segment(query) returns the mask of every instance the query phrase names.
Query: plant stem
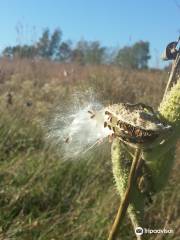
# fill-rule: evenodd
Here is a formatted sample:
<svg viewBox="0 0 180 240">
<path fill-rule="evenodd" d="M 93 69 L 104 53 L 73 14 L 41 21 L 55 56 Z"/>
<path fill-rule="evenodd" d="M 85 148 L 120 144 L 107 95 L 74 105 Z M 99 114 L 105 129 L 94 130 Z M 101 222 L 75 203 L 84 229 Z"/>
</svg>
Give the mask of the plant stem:
<svg viewBox="0 0 180 240">
<path fill-rule="evenodd" d="M 175 60 L 173 62 L 171 71 L 168 82 L 166 86 L 166 87 L 163 98 L 163 100 L 166 95 L 169 89 L 172 85 L 175 80 L 175 77 L 177 70 L 178 67 L 180 62 L 180 53 L 178 53 Z"/>
<path fill-rule="evenodd" d="M 118 228 L 123 218 L 124 217 L 128 207 L 130 199 L 130 196 L 132 191 L 133 185 L 135 181 L 135 176 L 136 170 L 138 163 L 141 158 L 141 149 L 137 148 L 135 152 L 135 154 L 132 163 L 128 179 L 127 187 L 126 191 L 124 195 L 124 197 L 121 202 L 114 222 L 110 232 L 109 235 L 108 240 L 115 240 L 116 234 L 117 236 Z"/>
</svg>

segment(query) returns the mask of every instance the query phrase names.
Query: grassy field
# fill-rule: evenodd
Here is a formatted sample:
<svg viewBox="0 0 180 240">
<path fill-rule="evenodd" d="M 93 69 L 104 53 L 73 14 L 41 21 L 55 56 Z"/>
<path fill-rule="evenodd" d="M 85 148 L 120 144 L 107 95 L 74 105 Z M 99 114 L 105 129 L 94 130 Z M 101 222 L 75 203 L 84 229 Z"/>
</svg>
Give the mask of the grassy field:
<svg viewBox="0 0 180 240">
<path fill-rule="evenodd" d="M 158 70 L 131 71 L 120 69 L 114 66 L 92 66 L 66 65 L 44 61 L 17 60 L 11 61 L 1 58 L 0 63 L 0 182 L 0 239 L 15 240 L 106 240 L 119 204 L 119 198 L 115 189 L 111 170 L 110 149 L 110 144 L 106 142 L 75 160 L 64 160 L 61 146 L 49 142 L 46 138 L 48 123 L 59 107 L 64 108 L 70 108 L 73 103 L 72 96 L 77 92 L 84 92 L 88 89 L 92 89 L 98 101 L 104 104 L 120 102 L 143 102 L 156 108 L 161 100 L 168 77 L 167 72 Z M 174 230 L 174 235 L 170 237 L 159 235 L 149 237 L 149 239 L 173 239 L 178 240 L 180 235 L 180 195 L 179 191 L 180 181 L 179 169 L 180 165 L 180 144 L 178 144 L 175 165 L 170 177 L 168 185 L 162 192 L 155 196 L 153 205 L 147 208 L 145 217 L 148 227 L 154 229 L 165 228 Z M 135 239 L 131 225 L 127 217 L 124 222 L 119 239 L 128 240 Z"/>
</svg>

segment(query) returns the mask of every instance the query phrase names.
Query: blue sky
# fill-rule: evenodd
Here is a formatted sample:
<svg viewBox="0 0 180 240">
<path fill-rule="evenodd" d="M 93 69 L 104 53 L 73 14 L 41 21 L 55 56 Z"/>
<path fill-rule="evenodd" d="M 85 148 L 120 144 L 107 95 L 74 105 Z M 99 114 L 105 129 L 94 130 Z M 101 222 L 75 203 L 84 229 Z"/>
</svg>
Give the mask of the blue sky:
<svg viewBox="0 0 180 240">
<path fill-rule="evenodd" d="M 29 43 L 37 40 L 44 28 L 49 27 L 51 31 L 59 26 L 63 33 L 63 39 L 70 39 L 75 42 L 82 38 L 88 40 L 99 40 L 103 45 L 111 47 L 122 47 L 125 45 L 130 45 L 139 40 L 150 41 L 152 59 L 150 63 L 153 66 L 162 65 L 161 60 L 159 60 L 159 56 L 168 42 L 177 39 L 180 28 L 180 0 L 25 0 L 0 0 L 0 51 L 6 46 L 21 43 Z M 18 29 L 20 33 L 18 35 Z"/>
</svg>

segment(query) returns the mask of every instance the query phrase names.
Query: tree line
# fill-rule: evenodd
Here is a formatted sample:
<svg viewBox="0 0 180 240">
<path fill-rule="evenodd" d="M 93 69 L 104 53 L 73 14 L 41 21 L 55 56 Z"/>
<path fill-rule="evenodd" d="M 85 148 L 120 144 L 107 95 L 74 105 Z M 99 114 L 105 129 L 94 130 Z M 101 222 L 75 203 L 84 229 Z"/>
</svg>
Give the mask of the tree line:
<svg viewBox="0 0 180 240">
<path fill-rule="evenodd" d="M 141 69 L 148 68 L 148 60 L 150 59 L 149 50 L 149 42 L 145 41 L 139 41 L 130 46 L 126 46 L 122 48 L 118 49 L 114 53 L 107 47 L 101 46 L 101 43 L 98 41 L 90 41 L 82 40 L 78 41 L 74 46 L 71 41 L 62 41 L 62 31 L 59 29 L 55 29 L 51 34 L 49 29 L 45 29 L 42 34 L 36 42 L 30 45 L 25 44 L 23 45 L 7 46 L 2 52 L 2 57 L 7 57 L 12 59 L 16 57 L 22 58 L 26 58 L 35 59 L 35 58 L 42 59 L 47 59 L 66 63 L 75 62 L 81 64 L 115 64 L 123 67 L 137 69 Z"/>
</svg>

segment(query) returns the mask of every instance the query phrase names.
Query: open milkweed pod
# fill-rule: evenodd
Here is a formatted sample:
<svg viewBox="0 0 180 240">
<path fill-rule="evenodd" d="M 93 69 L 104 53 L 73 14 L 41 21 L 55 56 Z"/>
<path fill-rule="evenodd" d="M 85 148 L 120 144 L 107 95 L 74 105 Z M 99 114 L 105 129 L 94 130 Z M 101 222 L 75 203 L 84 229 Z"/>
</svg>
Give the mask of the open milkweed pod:
<svg viewBox="0 0 180 240">
<path fill-rule="evenodd" d="M 116 104 L 108 106 L 105 110 L 105 119 L 104 126 L 107 127 L 113 131 L 115 137 L 117 137 L 123 142 L 133 147 L 138 148 L 148 148 L 152 146 L 162 142 L 164 138 L 166 138 L 172 130 L 172 127 L 168 124 L 159 119 L 158 114 L 154 112 L 152 108 L 141 103 L 135 104 L 123 103 L 119 103 L 121 104 Z"/>
<path fill-rule="evenodd" d="M 169 43 L 163 53 L 161 57 L 163 61 L 164 59 L 165 61 L 169 60 L 175 60 L 176 57 L 179 51 L 176 49 L 176 47 L 178 43 L 178 41 L 174 41 L 174 42 Z"/>
</svg>

